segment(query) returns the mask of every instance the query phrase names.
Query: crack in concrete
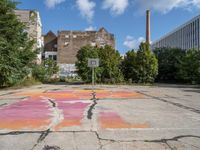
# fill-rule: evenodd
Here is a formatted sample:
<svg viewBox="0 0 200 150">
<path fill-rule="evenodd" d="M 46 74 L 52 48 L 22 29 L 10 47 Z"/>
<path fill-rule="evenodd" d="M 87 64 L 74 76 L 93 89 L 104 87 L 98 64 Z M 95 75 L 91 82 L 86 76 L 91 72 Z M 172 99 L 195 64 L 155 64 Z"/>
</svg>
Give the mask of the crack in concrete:
<svg viewBox="0 0 200 150">
<path fill-rule="evenodd" d="M 89 108 L 87 113 L 87 117 L 90 121 L 91 120 L 93 115 L 93 111 L 95 108 L 95 107 L 98 103 L 97 104 L 97 99 L 93 99 L 93 103 Z"/>
<path fill-rule="evenodd" d="M 179 141 L 177 141 L 186 145 L 189 145 L 195 148 L 200 149 L 200 147 L 196 146 L 192 144 L 186 143 L 188 142 Z"/>
<path fill-rule="evenodd" d="M 0 95 L 1 96 L 11 95 L 16 93 L 18 92 L 10 92 Z"/>
<path fill-rule="evenodd" d="M 99 144 L 99 146 L 98 150 L 102 150 L 102 149 L 105 145 L 102 144 L 99 136 L 97 132 L 98 131 L 93 131 L 91 132 L 95 133 L 96 136 Z"/>
<path fill-rule="evenodd" d="M 61 150 L 61 148 L 57 146 L 53 146 L 45 145 L 43 149 L 44 150 Z"/>
<path fill-rule="evenodd" d="M 38 139 L 37 142 L 38 143 L 42 142 L 48 135 L 50 133 L 50 129 L 47 130 L 43 132 L 42 133 Z"/>
<path fill-rule="evenodd" d="M 142 92 L 138 91 L 136 92 L 152 98 L 156 100 L 157 100 L 170 104 L 178 107 L 184 109 L 194 112 L 200 114 L 200 110 L 190 107 L 183 105 L 179 103 L 177 103 L 163 99 L 164 98 L 161 98 L 147 94 L 146 94 Z"/>
<path fill-rule="evenodd" d="M 98 133 L 97 131 L 92 131 L 90 132 L 94 132 L 98 140 L 103 141 L 117 142 L 136 142 L 136 140 L 117 140 L 111 139 L 101 138 Z"/>
<path fill-rule="evenodd" d="M 7 103 L 3 103 L 5 104 L 1 104 L 0 107 L 7 105 Z"/>
<path fill-rule="evenodd" d="M 150 142 L 154 142 L 156 143 L 166 141 L 178 141 L 179 139 L 186 138 L 196 138 L 200 139 L 200 136 L 196 135 L 186 135 L 176 136 L 172 138 L 165 139 L 153 140 L 120 140 L 108 139 L 100 137 L 97 131 L 91 131 L 87 130 L 83 131 L 85 130 L 75 131 L 51 131 L 49 128 L 48 130 L 42 131 L 16 131 L 5 133 L 0 133 L 0 136 L 11 135 L 13 135 L 28 134 L 35 133 L 42 134 L 39 139 L 43 139 L 41 137 L 45 137 L 43 136 L 46 135 L 50 133 L 74 133 L 72 134 L 79 133 L 86 133 L 90 132 L 95 134 L 98 140 L 116 142 L 135 142 L 139 141 Z"/>
<path fill-rule="evenodd" d="M 14 131 L 12 132 L 4 133 L 0 133 L 0 136 L 12 135 L 16 135 L 27 134 L 33 134 L 31 133 L 35 134 L 34 133 L 40 134 L 45 131 Z"/>
<path fill-rule="evenodd" d="M 41 134 L 46 131 L 48 130 L 43 130 L 45 131 L 15 131 L 4 133 L 0 133 L 0 136 L 13 135 L 29 134 Z M 83 131 L 85 130 L 79 131 L 53 131 L 49 130 L 49 133 L 85 133 L 92 132 L 93 134 L 93 131 L 87 130 Z"/>
<path fill-rule="evenodd" d="M 34 148 L 38 146 L 37 145 L 43 141 L 48 135 L 50 133 L 50 129 L 47 130 L 42 132 L 42 133 L 37 140 L 37 143 L 30 149 L 32 150 L 36 149 Z"/>
<path fill-rule="evenodd" d="M 57 107 L 56 104 L 53 100 L 49 99 L 48 100 L 52 105 L 53 108 Z"/>
<path fill-rule="evenodd" d="M 178 136 L 171 138 L 167 139 L 155 140 L 148 141 L 148 140 L 145 142 L 156 142 L 169 141 L 178 141 L 179 139 L 192 137 L 193 138 L 199 138 L 200 140 L 200 136 L 192 135 L 180 135 L 182 136 Z"/>
<path fill-rule="evenodd" d="M 34 150 L 37 145 L 43 141 L 48 135 L 51 131 L 51 129 L 55 127 L 56 125 L 60 123 L 63 118 L 62 116 L 62 112 L 57 108 L 57 104 L 51 99 L 50 99 L 43 97 L 44 98 L 48 100 L 48 101 L 51 105 L 53 110 L 54 118 L 52 120 L 51 124 L 49 125 L 49 129 L 45 131 L 44 130 L 38 139 L 37 142 L 33 147 L 31 150 Z"/>
<path fill-rule="evenodd" d="M 52 109 L 52 113 L 53 117 L 49 126 L 49 129 L 52 129 L 58 125 L 64 118 L 62 110 L 61 110 L 57 107 L 57 103 L 51 99 L 43 97 L 47 100 L 48 100 L 49 104 L 51 104 Z"/>
<path fill-rule="evenodd" d="M 174 148 L 172 148 L 170 144 L 166 141 L 165 140 L 164 144 L 167 145 L 170 150 L 174 150 Z"/>
<path fill-rule="evenodd" d="M 19 98 L 13 97 L 9 97 L 5 98 L 7 97 L 3 97 L 3 99 L 0 99 L 0 100 L 13 101 L 25 100 L 31 97 L 27 96 L 25 97 L 17 97 Z"/>
<path fill-rule="evenodd" d="M 121 143 L 126 143 L 141 142 L 158 143 L 162 143 L 169 147 L 169 149 L 174 150 L 168 142 L 173 141 L 183 142 L 178 139 L 186 138 L 190 138 L 189 137 L 193 138 L 197 138 L 200 139 L 200 136 L 194 135 L 184 135 L 178 136 L 171 138 L 166 139 L 152 140 L 120 140 L 108 139 L 100 137 L 97 131 L 50 131 L 50 129 L 49 129 L 45 131 L 20 131 L 5 133 L 0 133 L 1 136 L 11 135 L 15 135 L 36 133 L 41 134 L 36 143 L 31 150 L 35 150 L 33 149 L 47 137 L 49 133 L 73 133 L 73 137 L 75 140 L 75 134 L 78 133 L 88 133 L 86 132 L 94 133 L 96 135 L 97 139 L 99 142 L 99 146 L 98 150 L 102 150 L 103 147 L 109 144 L 116 143 L 114 142 Z M 109 143 L 104 144 L 103 145 L 101 141 L 108 141 Z M 200 148 L 199 147 L 192 145 L 187 143 L 187 144 L 192 146 L 196 148 Z M 77 150 L 78 150 L 78 148 L 75 143 L 74 145 L 76 149 Z"/>
<path fill-rule="evenodd" d="M 174 148 L 172 148 L 170 144 L 167 142 L 172 141 L 176 141 L 181 142 L 179 139 L 191 137 L 195 138 L 199 138 L 200 140 L 200 136 L 190 135 L 181 135 L 183 136 L 178 136 L 168 139 L 154 140 L 150 141 L 146 140 L 148 141 L 145 140 L 145 142 L 159 143 L 163 143 L 167 145 L 171 150 L 174 150 Z M 187 144 L 192 146 L 197 148 L 199 148 L 190 144 Z"/>
<path fill-rule="evenodd" d="M 168 139 L 152 140 L 119 140 L 109 139 L 101 138 L 98 133 L 97 131 L 91 131 L 95 133 L 98 140 L 103 141 L 108 141 L 112 143 L 116 142 L 125 143 L 140 142 L 144 142 L 159 143 L 163 143 L 167 145 L 171 150 L 173 150 L 167 142 L 170 141 L 179 141 L 179 139 L 184 138 L 192 137 L 195 138 L 199 138 L 200 140 L 200 136 L 192 135 L 186 135 L 178 136 Z M 104 145 L 101 147 L 102 148 Z"/>
</svg>

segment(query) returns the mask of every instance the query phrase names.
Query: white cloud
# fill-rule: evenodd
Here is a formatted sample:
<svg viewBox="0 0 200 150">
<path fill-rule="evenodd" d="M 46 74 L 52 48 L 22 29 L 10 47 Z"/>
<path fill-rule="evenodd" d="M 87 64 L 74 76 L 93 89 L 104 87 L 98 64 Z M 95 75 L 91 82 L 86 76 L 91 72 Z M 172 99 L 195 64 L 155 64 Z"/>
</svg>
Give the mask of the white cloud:
<svg viewBox="0 0 200 150">
<path fill-rule="evenodd" d="M 79 9 L 82 16 L 82 17 L 86 18 L 88 22 L 91 22 L 93 18 L 94 14 L 94 9 L 96 5 L 96 3 L 90 0 L 77 0 L 76 2 L 78 9 Z"/>
<path fill-rule="evenodd" d="M 95 31 L 96 29 L 96 27 L 90 26 L 86 28 L 85 31 Z"/>
<path fill-rule="evenodd" d="M 66 0 L 45 0 L 45 5 L 49 8 L 53 8 L 57 5 L 65 1 Z"/>
<path fill-rule="evenodd" d="M 134 0 L 136 6 L 139 7 L 139 11 L 141 12 L 145 12 L 145 10 L 150 9 L 150 10 L 154 10 L 159 12 L 166 13 L 172 10 L 172 9 L 179 8 L 189 9 L 196 8 L 200 8 L 200 0 Z"/>
<path fill-rule="evenodd" d="M 129 2 L 129 0 L 104 0 L 103 3 L 103 9 L 110 9 L 111 13 L 115 15 L 119 15 L 124 13 L 124 12 L 128 6 Z"/>
<path fill-rule="evenodd" d="M 139 39 L 135 39 L 135 38 L 131 36 L 127 36 L 123 44 L 125 46 L 129 48 L 130 49 L 138 49 L 141 42 L 144 42 L 146 40 L 142 37 L 137 38 Z"/>
</svg>

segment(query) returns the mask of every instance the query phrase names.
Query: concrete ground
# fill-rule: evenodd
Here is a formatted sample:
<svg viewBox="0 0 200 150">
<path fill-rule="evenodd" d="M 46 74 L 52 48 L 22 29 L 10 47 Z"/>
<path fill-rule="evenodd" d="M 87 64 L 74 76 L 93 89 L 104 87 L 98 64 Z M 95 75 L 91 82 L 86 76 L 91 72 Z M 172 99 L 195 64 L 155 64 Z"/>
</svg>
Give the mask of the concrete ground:
<svg viewBox="0 0 200 150">
<path fill-rule="evenodd" d="M 196 89 L 187 87 L 175 86 L 161 86 L 163 85 L 149 87 L 145 86 L 97 86 L 96 93 L 97 100 L 90 100 L 92 96 L 90 86 L 86 85 L 41 85 L 28 88 L 13 90 L 0 90 L 0 150 L 200 150 L 200 89 Z"/>
</svg>

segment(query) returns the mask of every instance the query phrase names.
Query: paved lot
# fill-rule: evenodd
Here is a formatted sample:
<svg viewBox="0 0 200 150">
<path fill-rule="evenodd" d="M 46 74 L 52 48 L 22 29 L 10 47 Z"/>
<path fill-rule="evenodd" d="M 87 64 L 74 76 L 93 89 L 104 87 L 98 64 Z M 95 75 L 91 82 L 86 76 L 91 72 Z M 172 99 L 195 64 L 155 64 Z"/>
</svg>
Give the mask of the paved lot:
<svg viewBox="0 0 200 150">
<path fill-rule="evenodd" d="M 200 89 L 188 88 L 172 86 L 173 87 L 155 86 L 151 87 L 129 86 L 98 86 L 96 91 L 98 100 L 91 100 L 91 93 L 90 86 L 82 85 L 42 85 L 16 90 L 0 90 L 0 150 L 177 150 L 200 150 Z"/>
</svg>

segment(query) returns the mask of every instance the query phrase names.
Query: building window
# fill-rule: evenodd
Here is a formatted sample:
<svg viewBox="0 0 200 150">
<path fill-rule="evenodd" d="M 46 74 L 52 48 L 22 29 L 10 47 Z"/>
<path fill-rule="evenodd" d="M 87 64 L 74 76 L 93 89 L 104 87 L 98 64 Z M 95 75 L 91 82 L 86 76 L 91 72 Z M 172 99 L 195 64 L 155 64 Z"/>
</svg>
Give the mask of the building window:
<svg viewBox="0 0 200 150">
<path fill-rule="evenodd" d="M 65 38 L 69 38 L 69 35 L 65 35 Z"/>
<path fill-rule="evenodd" d="M 53 55 L 53 60 L 56 61 L 57 60 L 57 56 L 55 55 Z"/>
<path fill-rule="evenodd" d="M 48 58 L 55 61 L 57 60 L 57 55 L 49 55 Z"/>
<path fill-rule="evenodd" d="M 53 55 L 49 55 L 49 59 L 53 59 Z"/>
</svg>

